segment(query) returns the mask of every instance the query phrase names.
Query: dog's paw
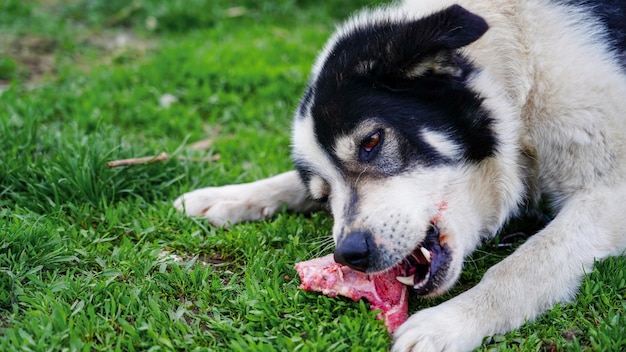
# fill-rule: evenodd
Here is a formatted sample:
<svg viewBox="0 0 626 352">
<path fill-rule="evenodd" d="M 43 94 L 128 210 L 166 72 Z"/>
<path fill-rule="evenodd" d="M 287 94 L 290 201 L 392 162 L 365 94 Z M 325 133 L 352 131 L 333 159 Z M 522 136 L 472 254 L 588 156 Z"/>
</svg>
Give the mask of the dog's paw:
<svg viewBox="0 0 626 352">
<path fill-rule="evenodd" d="M 424 352 L 445 351 L 447 352 L 470 351 L 481 344 L 483 337 L 480 328 L 459 310 L 451 309 L 455 307 L 445 307 L 445 303 L 441 305 L 420 311 L 410 317 L 394 334 L 394 343 L 392 348 L 392 352 Z"/>
<path fill-rule="evenodd" d="M 234 185 L 219 187 L 210 187 L 200 189 L 184 194 L 174 201 L 174 207 L 183 212 L 189 216 L 200 217 L 204 217 L 212 224 L 216 226 L 225 226 L 232 224 L 248 221 L 260 220 L 273 215 L 280 206 L 280 202 L 273 202 L 260 198 L 255 189 L 248 184 Z"/>
</svg>

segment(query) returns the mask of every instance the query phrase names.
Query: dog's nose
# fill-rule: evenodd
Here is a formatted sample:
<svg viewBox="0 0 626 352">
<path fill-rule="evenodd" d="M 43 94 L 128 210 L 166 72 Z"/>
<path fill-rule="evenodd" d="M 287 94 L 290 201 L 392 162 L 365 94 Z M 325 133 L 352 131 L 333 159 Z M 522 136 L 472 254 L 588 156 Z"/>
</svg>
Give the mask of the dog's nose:
<svg viewBox="0 0 626 352">
<path fill-rule="evenodd" d="M 370 254 L 373 248 L 372 245 L 372 237 L 370 233 L 361 231 L 353 232 L 345 236 L 337 245 L 334 254 L 334 258 L 336 262 L 346 265 L 356 270 L 365 272 L 369 266 Z"/>
</svg>

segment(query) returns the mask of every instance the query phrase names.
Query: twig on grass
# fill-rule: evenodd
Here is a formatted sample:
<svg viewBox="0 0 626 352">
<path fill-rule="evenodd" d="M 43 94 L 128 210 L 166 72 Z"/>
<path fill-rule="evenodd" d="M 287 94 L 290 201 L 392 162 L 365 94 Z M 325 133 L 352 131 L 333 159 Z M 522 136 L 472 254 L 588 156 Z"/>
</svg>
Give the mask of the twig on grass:
<svg viewBox="0 0 626 352">
<path fill-rule="evenodd" d="M 164 161 L 170 159 L 171 157 L 168 153 L 164 152 L 156 156 L 152 156 L 132 158 L 111 161 L 107 163 L 107 166 L 112 168 L 117 167 L 148 164 Z M 218 135 L 220 131 L 220 126 L 214 126 L 210 132 L 210 137 L 191 144 L 187 148 L 194 151 L 207 151 L 212 145 L 214 137 Z M 219 160 L 222 156 L 219 154 L 214 154 L 207 158 L 196 158 L 181 156 L 176 156 L 177 160 L 196 162 L 213 162 Z"/>
<path fill-rule="evenodd" d="M 107 162 L 107 166 L 112 168 L 115 167 L 127 166 L 132 165 L 147 164 L 166 160 L 170 158 L 170 154 L 163 152 L 157 156 L 153 156 L 134 158 L 124 159 Z"/>
<path fill-rule="evenodd" d="M 133 158 L 117 160 L 107 162 L 107 166 L 111 168 L 117 167 L 137 165 L 143 165 L 158 162 L 164 161 L 169 159 L 172 157 L 167 153 L 164 152 L 156 156 L 152 156 Z M 213 162 L 218 160 L 222 157 L 220 154 L 215 154 L 208 158 L 194 158 L 181 156 L 177 156 L 177 160 L 196 162 Z"/>
</svg>

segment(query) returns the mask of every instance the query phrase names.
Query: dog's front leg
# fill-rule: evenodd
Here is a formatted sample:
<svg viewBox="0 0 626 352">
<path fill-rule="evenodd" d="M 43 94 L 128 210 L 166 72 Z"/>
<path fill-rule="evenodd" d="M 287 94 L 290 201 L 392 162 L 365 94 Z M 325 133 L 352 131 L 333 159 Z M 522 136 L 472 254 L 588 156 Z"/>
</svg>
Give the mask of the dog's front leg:
<svg viewBox="0 0 626 352">
<path fill-rule="evenodd" d="M 245 184 L 230 185 L 219 187 L 209 187 L 195 190 L 184 194 L 174 201 L 174 206 L 190 216 L 204 216 L 213 224 L 219 226 L 247 221 L 259 220 L 272 216 L 284 206 L 287 210 L 297 212 L 305 212 L 317 209 L 320 205 L 308 197 L 308 193 L 297 172 L 291 171 L 265 179 Z"/>
<path fill-rule="evenodd" d="M 623 188 L 600 194 L 596 193 L 583 196 L 568 202 L 555 219 L 543 230 L 531 238 L 511 255 L 495 266 L 490 268 L 477 286 L 454 298 L 437 306 L 417 312 L 396 331 L 393 351 L 469 351 L 480 345 L 484 337 L 506 332 L 521 326 L 526 320 L 532 320 L 559 302 L 571 300 L 575 295 L 583 275 L 591 270 L 595 261 L 609 256 L 622 254 L 626 246 L 626 222 L 620 210 L 626 195 Z"/>
</svg>

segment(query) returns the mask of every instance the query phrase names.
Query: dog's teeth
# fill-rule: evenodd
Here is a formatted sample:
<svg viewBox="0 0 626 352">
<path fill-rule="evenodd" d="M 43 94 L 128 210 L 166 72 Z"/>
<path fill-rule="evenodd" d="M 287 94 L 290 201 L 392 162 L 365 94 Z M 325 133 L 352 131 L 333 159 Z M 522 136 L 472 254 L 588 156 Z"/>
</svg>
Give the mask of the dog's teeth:
<svg viewBox="0 0 626 352">
<path fill-rule="evenodd" d="M 420 250 L 423 255 L 428 263 L 432 262 L 431 261 L 431 256 L 430 251 L 423 247 L 420 247 Z"/>
<path fill-rule="evenodd" d="M 414 275 L 413 275 L 406 277 L 402 277 L 400 276 L 396 277 L 396 280 L 408 286 L 410 286 L 414 285 Z"/>
<path fill-rule="evenodd" d="M 416 290 L 421 288 L 425 286 L 428 282 L 430 277 L 430 273 L 431 272 L 427 273 L 425 277 L 417 284 L 413 286 Z"/>
</svg>

